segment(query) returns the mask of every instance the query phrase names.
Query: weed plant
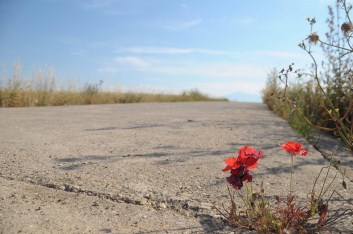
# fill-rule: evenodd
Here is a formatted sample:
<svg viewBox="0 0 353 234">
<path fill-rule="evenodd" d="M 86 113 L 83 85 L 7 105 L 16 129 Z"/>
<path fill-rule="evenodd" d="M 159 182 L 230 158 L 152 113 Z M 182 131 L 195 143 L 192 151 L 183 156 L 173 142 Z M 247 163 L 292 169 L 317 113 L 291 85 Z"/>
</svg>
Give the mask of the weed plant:
<svg viewBox="0 0 353 234">
<path fill-rule="evenodd" d="M 349 150 L 353 151 L 353 78 L 352 63 L 353 45 L 352 41 L 353 33 L 353 26 L 350 16 L 352 8 L 345 0 L 337 0 L 334 13 L 333 7 L 329 7 L 329 17 L 327 21 L 330 30 L 326 33 L 326 39 L 322 40 L 319 34 L 313 31 L 316 22 L 315 18 L 307 18 L 310 25 L 310 34 L 299 45 L 312 60 L 312 67 L 307 71 L 294 68 L 294 63 L 278 72 L 275 68 L 269 75 L 266 86 L 263 92 L 263 101 L 267 103 L 269 108 L 287 120 L 295 128 L 310 140 L 313 135 L 313 129 L 328 131 L 337 136 L 344 142 Z M 288 194 L 283 200 L 276 196 L 272 200 L 266 197 L 262 185 L 260 192 L 254 192 L 251 185 L 252 177 L 248 170 L 256 167 L 258 159 L 262 156 L 262 152 L 258 153 L 256 149 L 247 150 L 248 146 L 241 148 L 238 153 L 238 158 L 225 159 L 227 166 L 223 171 L 230 170 L 231 176 L 227 178 L 227 182 L 233 187 L 244 202 L 245 210 L 237 207 L 234 199 L 235 193 L 229 189 L 230 199 L 230 206 L 224 207 L 224 211 L 220 211 L 229 222 L 238 227 L 255 230 L 261 233 L 312 233 L 331 232 L 337 223 L 347 217 L 351 216 L 352 208 L 346 208 L 342 206 L 353 205 L 345 199 L 335 190 L 332 191 L 332 186 L 338 175 L 342 175 L 342 187 L 346 189 L 346 183 L 344 179 L 344 172 L 337 170 L 332 179 L 328 179 L 333 166 L 332 159 L 337 147 L 333 150 L 329 164 L 321 169 L 305 202 L 296 201 L 296 197 L 292 188 L 292 180 L 295 155 L 307 156 L 307 150 L 302 148 L 302 144 L 295 142 L 288 142 L 280 146 L 291 155 L 291 167 L 290 186 Z M 320 65 L 314 55 L 312 47 L 320 45 L 326 58 Z M 341 204 L 335 207 L 332 202 L 334 196 L 338 197 Z M 246 188 L 246 193 L 239 193 L 244 181 Z M 292 83 L 292 78 L 296 78 L 296 83 Z M 342 11 L 344 16 L 342 24 L 341 15 Z M 240 174 L 238 168 L 243 168 Z"/>
<path fill-rule="evenodd" d="M 349 150 L 353 150 L 353 72 L 351 69 L 353 62 L 352 56 L 353 50 L 352 42 L 353 32 L 353 26 L 350 15 L 352 6 L 348 5 L 345 0 L 338 0 L 334 8 L 329 6 L 329 17 L 327 20 L 329 30 L 326 34 L 326 39 L 322 40 L 319 34 L 313 31 L 316 22 L 315 18 L 308 18 L 310 29 L 310 35 L 298 45 L 307 53 L 312 60 L 312 66 L 309 71 L 294 69 L 294 63 L 280 71 L 274 70 L 269 74 L 267 84 L 263 92 L 263 101 L 274 111 L 284 118 L 288 120 L 290 124 L 310 140 L 313 135 L 313 129 L 328 131 L 337 136 L 344 142 Z M 312 48 L 320 45 L 325 56 L 325 60 L 320 64 L 316 60 Z M 296 78 L 296 83 L 291 82 L 291 78 Z"/>
<path fill-rule="evenodd" d="M 224 162 L 228 165 L 221 171 L 225 172 L 230 171 L 230 176 L 226 178 L 231 187 L 228 188 L 231 203 L 227 206 L 223 205 L 223 209 L 218 209 L 221 215 L 231 224 L 238 228 L 254 230 L 260 233 L 278 233 L 282 234 L 293 233 L 320 233 L 323 231 L 332 231 L 337 223 L 350 216 L 353 210 L 343 206 L 333 206 L 331 202 L 334 196 L 338 197 L 345 206 L 351 204 L 346 200 L 335 190 L 332 191 L 332 184 L 336 180 L 338 175 L 342 174 L 342 186 L 346 189 L 346 183 L 344 179 L 344 173 L 338 170 L 333 177 L 329 179 L 329 175 L 333 165 L 331 162 L 326 166 L 322 167 L 314 182 L 312 189 L 308 193 L 306 201 L 298 201 L 297 197 L 292 187 L 292 181 L 294 173 L 294 166 L 297 155 L 307 156 L 307 149 L 303 148 L 301 143 L 295 142 L 287 142 L 281 145 L 282 149 L 289 153 L 291 157 L 291 170 L 288 196 L 283 198 L 278 195 L 271 197 L 266 196 L 262 184 L 259 191 L 255 191 L 252 186 L 253 176 L 250 171 L 256 169 L 258 160 L 262 158 L 262 151 L 258 151 L 254 148 L 248 146 L 244 146 L 239 149 L 237 157 L 226 158 Z M 237 206 L 235 200 L 237 194 L 243 202 L 243 206 Z M 240 191 L 245 186 L 245 192 Z"/>
</svg>

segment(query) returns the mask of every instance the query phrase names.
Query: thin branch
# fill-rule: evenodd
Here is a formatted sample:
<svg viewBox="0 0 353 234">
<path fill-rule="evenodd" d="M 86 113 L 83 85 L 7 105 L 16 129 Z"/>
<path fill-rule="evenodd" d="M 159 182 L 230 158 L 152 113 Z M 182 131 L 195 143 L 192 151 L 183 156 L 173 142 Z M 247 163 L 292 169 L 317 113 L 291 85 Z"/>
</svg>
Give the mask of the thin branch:
<svg viewBox="0 0 353 234">
<path fill-rule="evenodd" d="M 350 49 L 340 46 L 336 45 L 325 42 L 319 39 L 320 42 L 325 45 L 333 47 L 347 51 L 349 51 L 351 54 L 353 51 L 352 49 Z"/>
</svg>

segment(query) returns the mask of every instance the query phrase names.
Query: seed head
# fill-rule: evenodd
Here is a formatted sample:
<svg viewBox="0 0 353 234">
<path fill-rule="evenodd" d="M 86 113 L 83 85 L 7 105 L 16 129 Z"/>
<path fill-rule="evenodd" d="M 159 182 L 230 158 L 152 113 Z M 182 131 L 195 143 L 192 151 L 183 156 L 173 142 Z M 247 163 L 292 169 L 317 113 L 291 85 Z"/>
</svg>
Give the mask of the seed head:
<svg viewBox="0 0 353 234">
<path fill-rule="evenodd" d="M 341 29 L 345 36 L 349 35 L 347 34 L 353 31 L 353 26 L 350 22 L 346 22 L 342 24 Z"/>
<path fill-rule="evenodd" d="M 311 33 L 308 37 L 309 43 L 314 44 L 316 45 L 319 40 L 319 35 L 315 32 L 313 33 Z"/>
</svg>

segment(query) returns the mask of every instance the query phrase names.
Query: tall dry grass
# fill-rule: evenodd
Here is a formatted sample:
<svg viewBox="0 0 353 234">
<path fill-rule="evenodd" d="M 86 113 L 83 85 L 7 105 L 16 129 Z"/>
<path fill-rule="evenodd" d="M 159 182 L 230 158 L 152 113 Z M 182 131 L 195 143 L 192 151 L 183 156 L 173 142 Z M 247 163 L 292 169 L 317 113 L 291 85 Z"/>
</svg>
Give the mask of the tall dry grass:
<svg viewBox="0 0 353 234">
<path fill-rule="evenodd" d="M 0 107 L 20 107 L 43 106 L 75 105 L 94 104 L 134 103 L 139 102 L 181 102 L 204 101 L 228 101 L 224 98 L 212 98 L 207 95 L 201 93 L 197 90 L 185 91 L 180 94 L 151 93 L 137 92 L 108 92 L 102 90 L 102 80 L 98 83 L 86 83 L 83 87 L 78 89 L 74 87 L 66 86 L 66 88 L 57 88 L 57 77 L 53 69 L 40 69 L 36 72 L 33 72 L 29 77 L 25 77 L 22 71 L 22 67 L 20 63 L 14 63 L 12 76 L 2 75 L 0 79 Z"/>
</svg>

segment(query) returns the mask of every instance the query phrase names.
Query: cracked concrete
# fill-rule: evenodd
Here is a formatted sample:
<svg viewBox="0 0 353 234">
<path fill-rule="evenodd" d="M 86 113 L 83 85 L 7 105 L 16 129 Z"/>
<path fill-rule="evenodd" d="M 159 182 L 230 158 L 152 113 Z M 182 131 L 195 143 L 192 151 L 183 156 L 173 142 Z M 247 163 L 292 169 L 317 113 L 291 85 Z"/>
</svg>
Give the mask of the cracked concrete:
<svg viewBox="0 0 353 234">
<path fill-rule="evenodd" d="M 263 181 L 266 194 L 285 196 L 288 191 L 288 185 L 290 162 L 289 156 L 279 148 L 277 144 L 290 140 L 299 141 L 309 148 L 309 157 L 296 159 L 294 185 L 299 199 L 305 199 L 317 174 L 326 162 L 322 155 L 291 129 L 286 122 L 276 116 L 262 104 L 236 103 L 221 103 L 164 103 L 53 107 L 0 109 L 0 230 L 4 233 L 201 233 L 209 232 L 216 233 L 242 232 L 224 224 L 216 209 L 228 201 L 226 175 L 220 171 L 224 166 L 223 159 L 235 153 L 242 145 L 249 145 L 263 150 L 264 156 L 259 163 L 259 167 L 253 172 L 255 189 Z M 347 180 L 348 190 L 341 189 L 339 180 L 333 187 L 352 203 L 352 180 Z M 353 229 L 352 219 L 347 219 L 337 227 L 344 233 Z"/>
</svg>

